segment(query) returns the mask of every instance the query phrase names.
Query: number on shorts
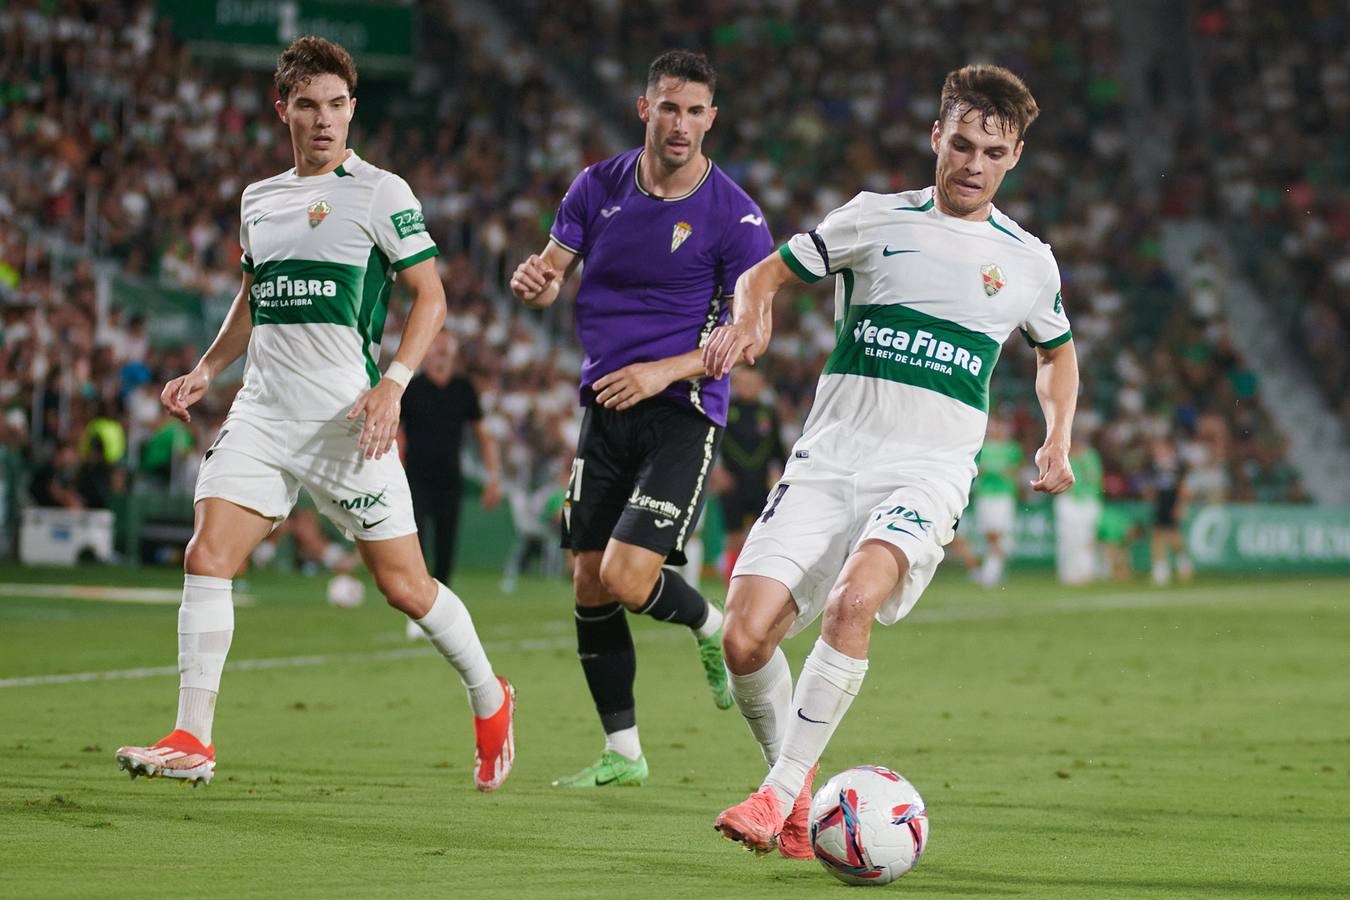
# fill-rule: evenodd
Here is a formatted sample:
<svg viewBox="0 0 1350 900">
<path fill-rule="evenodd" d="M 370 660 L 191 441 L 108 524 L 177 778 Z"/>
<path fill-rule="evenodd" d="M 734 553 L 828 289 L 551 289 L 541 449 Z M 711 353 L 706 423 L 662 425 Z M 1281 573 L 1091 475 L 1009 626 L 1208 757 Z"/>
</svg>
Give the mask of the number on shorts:
<svg viewBox="0 0 1350 900">
<path fill-rule="evenodd" d="M 584 464 L 585 460 L 580 458 L 575 458 L 573 461 L 567 494 L 567 499 L 573 501 L 579 501 L 581 492 Z"/>
<path fill-rule="evenodd" d="M 760 520 L 761 523 L 767 523 L 774 515 L 780 502 L 790 486 L 789 484 L 780 482 L 776 487 L 772 495 L 769 503 Z"/>
</svg>

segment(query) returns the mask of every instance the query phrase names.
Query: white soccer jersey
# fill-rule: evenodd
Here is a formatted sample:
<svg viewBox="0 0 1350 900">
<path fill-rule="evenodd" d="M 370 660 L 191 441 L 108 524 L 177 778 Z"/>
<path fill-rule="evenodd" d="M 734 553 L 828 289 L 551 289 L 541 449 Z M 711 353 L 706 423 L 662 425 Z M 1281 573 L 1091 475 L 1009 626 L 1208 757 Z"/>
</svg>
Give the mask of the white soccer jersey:
<svg viewBox="0 0 1350 900">
<path fill-rule="evenodd" d="M 300 176 L 293 170 L 247 186 L 241 199 L 242 268 L 254 276 L 249 298 L 253 323 L 243 384 L 232 406 L 233 412 L 280 420 L 327 420 L 344 416 L 363 391 L 379 381 L 378 356 L 394 273 L 438 253 L 425 228 L 421 206 L 404 179 L 361 160 L 352 151 L 340 167 L 324 175 Z"/>
<path fill-rule="evenodd" d="M 815 402 L 783 480 L 808 466 L 874 474 L 895 484 L 924 483 L 942 485 L 958 511 L 964 507 L 986 429 L 990 381 L 1002 344 L 1016 327 L 1034 344 L 1051 348 L 1071 339 L 1070 328 L 1061 303 L 1059 271 L 1049 247 L 996 209 L 985 221 L 968 221 L 945 215 L 936 208 L 933 188 L 897 194 L 862 193 L 828 215 L 815 231 L 794 236 L 779 251 L 788 266 L 805 282 L 836 275 L 836 345 L 819 379 Z"/>
</svg>

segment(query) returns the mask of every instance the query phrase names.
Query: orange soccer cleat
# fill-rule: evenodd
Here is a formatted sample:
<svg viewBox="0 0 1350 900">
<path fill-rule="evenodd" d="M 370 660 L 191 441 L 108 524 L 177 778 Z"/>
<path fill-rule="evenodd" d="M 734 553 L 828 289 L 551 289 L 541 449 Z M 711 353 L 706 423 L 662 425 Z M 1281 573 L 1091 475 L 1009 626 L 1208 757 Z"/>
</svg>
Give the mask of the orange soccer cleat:
<svg viewBox="0 0 1350 900">
<path fill-rule="evenodd" d="M 778 840 L 778 848 L 781 855 L 787 858 L 798 859 L 812 859 L 815 855 L 811 845 L 809 816 L 812 797 L 812 785 L 818 769 L 818 763 L 808 773 L 802 789 L 794 801 L 793 807 L 783 825 Z"/>
<path fill-rule="evenodd" d="M 741 843 L 748 849 L 759 855 L 767 854 L 773 850 L 784 823 L 779 798 L 772 788 L 765 786 L 751 795 L 744 801 L 724 811 L 717 817 L 714 827 L 727 839 Z"/>
<path fill-rule="evenodd" d="M 486 718 L 474 717 L 476 744 L 474 764 L 474 785 L 480 792 L 493 792 L 502 785 L 512 770 L 514 762 L 514 724 L 515 690 L 512 684 L 504 678 L 497 675 L 506 697 L 497 712 Z"/>
<path fill-rule="evenodd" d="M 128 771 L 132 780 L 141 774 L 149 778 L 164 777 L 177 779 L 195 784 L 211 782 L 215 768 L 214 745 L 206 746 L 190 733 L 182 730 L 176 730 L 150 747 L 123 746 L 114 753 L 120 769 Z"/>
</svg>

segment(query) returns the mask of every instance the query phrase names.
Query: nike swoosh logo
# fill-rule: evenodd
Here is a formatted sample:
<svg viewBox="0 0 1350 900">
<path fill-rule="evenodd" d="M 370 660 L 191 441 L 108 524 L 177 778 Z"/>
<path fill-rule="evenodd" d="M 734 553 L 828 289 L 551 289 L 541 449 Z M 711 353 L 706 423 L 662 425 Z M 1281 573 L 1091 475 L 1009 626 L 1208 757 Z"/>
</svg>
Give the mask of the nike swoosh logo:
<svg viewBox="0 0 1350 900">
<path fill-rule="evenodd" d="M 887 525 L 887 529 L 890 530 L 900 532 L 917 537 L 912 531 L 904 528 L 898 527 L 893 523 Z"/>
<path fill-rule="evenodd" d="M 595 782 L 596 786 L 602 786 L 616 781 L 618 776 L 612 776 L 603 780 L 597 778 Z"/>
<path fill-rule="evenodd" d="M 255 226 L 266 218 L 270 213 L 266 212 L 256 217 L 250 224 L 250 226 Z"/>
<path fill-rule="evenodd" d="M 361 522 L 363 529 L 371 529 L 381 524 L 391 516 L 386 516 L 372 523 L 368 523 L 364 521 Z"/>
<path fill-rule="evenodd" d="M 818 720 L 805 716 L 801 708 L 798 708 L 797 713 L 799 718 L 805 721 L 816 724 L 830 724 L 826 721 Z"/>
<path fill-rule="evenodd" d="M 905 253 L 912 253 L 919 252 L 918 250 L 908 249 L 896 250 L 892 250 L 888 247 L 883 250 L 883 256 L 888 257 Z"/>
</svg>

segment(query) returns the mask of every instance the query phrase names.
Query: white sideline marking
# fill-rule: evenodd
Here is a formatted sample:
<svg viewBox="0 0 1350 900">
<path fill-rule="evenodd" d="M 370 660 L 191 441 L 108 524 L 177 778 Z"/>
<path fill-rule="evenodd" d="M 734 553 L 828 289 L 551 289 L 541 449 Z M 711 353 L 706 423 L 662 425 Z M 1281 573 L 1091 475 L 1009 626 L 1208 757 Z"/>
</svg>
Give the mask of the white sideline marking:
<svg viewBox="0 0 1350 900">
<path fill-rule="evenodd" d="M 1048 605 L 990 606 L 971 606 L 929 610 L 918 609 L 903 620 L 917 624 L 1002 619 L 1129 609 L 1140 609 L 1231 602 L 1235 595 L 1258 593 L 1268 596 L 1280 596 L 1291 582 L 1271 582 L 1260 584 L 1132 591 L 1063 601 Z M 388 650 L 240 660 L 228 662 L 225 669 L 232 671 L 247 671 L 320 666 L 329 664 L 400 660 L 434 655 L 434 649 L 428 645 Z M 130 669 L 34 676 L 0 679 L 0 688 L 53 685 L 112 680 L 131 680 L 179 674 L 176 665 Z M 575 648 L 575 638 L 561 633 L 553 636 L 483 641 L 490 652 L 539 652 Z M 642 641 L 683 638 L 680 629 L 665 629 L 642 636 Z"/>
<path fill-rule="evenodd" d="M 95 585 L 12 583 L 0 583 L 0 598 L 69 599 L 104 602 L 173 605 L 181 603 L 182 589 L 123 588 Z M 253 596 L 245 593 L 233 593 L 235 606 L 249 606 L 253 604 Z"/>
</svg>

